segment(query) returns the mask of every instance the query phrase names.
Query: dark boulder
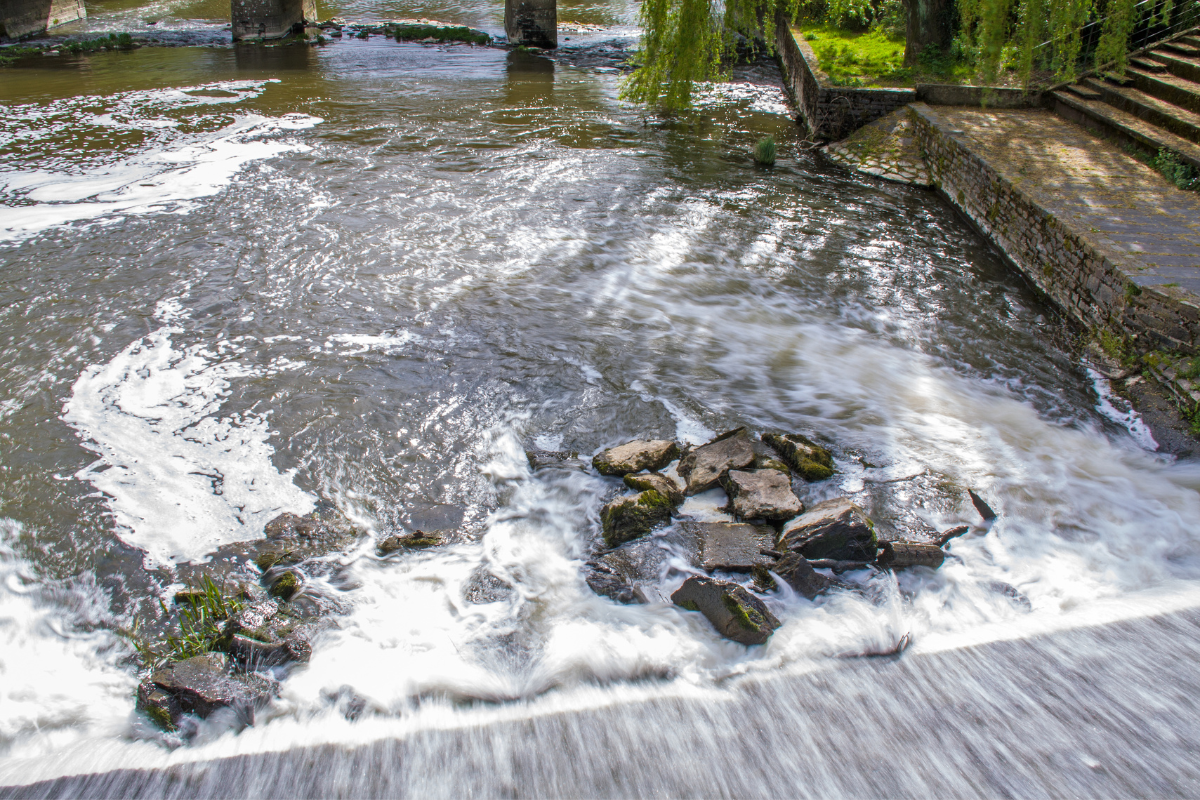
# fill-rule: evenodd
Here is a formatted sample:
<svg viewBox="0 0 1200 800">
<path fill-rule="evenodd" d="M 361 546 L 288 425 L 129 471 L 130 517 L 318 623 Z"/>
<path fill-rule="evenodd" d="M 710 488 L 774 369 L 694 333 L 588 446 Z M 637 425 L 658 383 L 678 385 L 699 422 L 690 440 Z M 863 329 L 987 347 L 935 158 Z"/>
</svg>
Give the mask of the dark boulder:
<svg viewBox="0 0 1200 800">
<path fill-rule="evenodd" d="M 654 490 L 647 490 L 636 495 L 621 497 L 607 504 L 601 511 L 601 520 L 605 545 L 611 548 L 645 535 L 658 525 L 669 522 L 672 509 L 671 503 L 665 496 Z"/>
<path fill-rule="evenodd" d="M 601 474 L 611 476 L 620 476 L 645 470 L 656 471 L 665 467 L 672 461 L 679 457 L 679 448 L 675 442 L 666 440 L 638 440 L 605 450 L 593 458 L 593 465 Z"/>
<path fill-rule="evenodd" d="M 941 548 L 932 544 L 928 544 L 904 542 L 881 542 L 878 543 L 880 550 L 877 561 L 879 565 L 893 569 L 915 566 L 924 566 L 936 569 L 942 565 L 945 555 Z"/>
<path fill-rule="evenodd" d="M 812 599 L 829 588 L 833 583 L 828 577 L 816 572 L 806 559 L 798 553 L 785 553 L 770 569 L 781 578 L 795 591 L 808 599 Z"/>
<path fill-rule="evenodd" d="M 179 714 L 191 713 L 204 719 L 220 708 L 230 708 L 244 724 L 253 724 L 255 713 L 268 703 L 275 690 L 275 683 L 255 674 L 229 674 L 225 654 L 210 653 L 174 663 L 156 671 L 139 688 L 139 705 L 147 708 L 152 720 L 161 725 L 168 715 L 172 727 L 178 724 Z"/>
<path fill-rule="evenodd" d="M 820 481 L 828 478 L 834 473 L 832 456 L 830 451 L 818 445 L 803 435 L 797 434 L 773 434 L 769 433 L 762 436 L 763 441 L 775 449 L 796 474 L 808 481 Z"/>
<path fill-rule="evenodd" d="M 699 553 L 699 567 L 708 572 L 718 570 L 749 572 L 756 566 L 770 563 L 771 558 L 761 552 L 774 546 L 776 534 L 771 527 L 740 523 L 683 521 L 680 526 L 685 533 L 695 537 Z"/>
<path fill-rule="evenodd" d="M 300 516 L 290 513 L 284 513 L 270 521 L 263 529 L 267 542 L 258 543 L 259 552 L 255 558 L 256 565 L 265 572 L 273 567 L 293 566 L 306 560 L 349 548 L 358 536 L 358 532 L 334 510 Z"/>
<path fill-rule="evenodd" d="M 649 490 L 654 490 L 667 497 L 673 506 L 677 507 L 683 503 L 685 498 L 682 490 L 673 479 L 655 472 L 644 472 L 635 474 L 624 475 L 624 483 L 631 489 L 638 492 Z"/>
<path fill-rule="evenodd" d="M 752 464 L 755 456 L 749 436 L 744 428 L 738 428 L 721 435 L 712 441 L 691 451 L 681 459 L 677 471 L 687 482 L 685 493 L 690 496 L 716 487 L 729 470 L 740 470 Z"/>
<path fill-rule="evenodd" d="M 301 576 L 297 571 L 289 570 L 281 573 L 272 581 L 268 589 L 269 594 L 286 602 L 292 599 L 304 582 Z"/>
<path fill-rule="evenodd" d="M 855 561 L 874 561 L 876 557 L 877 541 L 873 524 L 865 515 L 860 508 L 845 498 L 836 498 L 816 505 L 786 525 L 781 536 L 781 546 L 784 550 L 797 552 L 809 559 L 829 559 Z"/>
<path fill-rule="evenodd" d="M 784 521 L 792 518 L 803 512 L 803 506 L 792 490 L 791 481 L 787 474 L 773 469 L 762 469 L 749 471 L 729 470 L 722 483 L 730 499 L 730 510 L 738 520 L 763 519 L 773 521 Z"/>
<path fill-rule="evenodd" d="M 691 611 L 698 611 L 704 614 L 722 636 L 746 645 L 763 644 L 781 624 L 760 600 L 738 584 L 694 576 L 687 579 L 680 588 L 671 595 L 674 604 Z"/>
</svg>

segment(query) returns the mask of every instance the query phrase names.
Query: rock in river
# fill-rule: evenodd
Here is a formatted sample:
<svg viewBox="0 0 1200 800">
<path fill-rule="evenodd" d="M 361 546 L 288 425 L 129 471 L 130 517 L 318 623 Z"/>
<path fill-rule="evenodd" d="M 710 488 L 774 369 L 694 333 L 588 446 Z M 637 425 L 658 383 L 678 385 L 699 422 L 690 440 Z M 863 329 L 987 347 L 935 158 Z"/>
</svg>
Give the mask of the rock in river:
<svg viewBox="0 0 1200 800">
<path fill-rule="evenodd" d="M 816 505 L 787 525 L 781 534 L 781 544 L 784 549 L 799 553 L 808 559 L 829 559 L 872 562 L 876 559 L 877 542 L 873 524 L 858 507 L 845 498 L 836 498 Z"/>
<path fill-rule="evenodd" d="M 816 572 L 806 559 L 798 553 L 787 553 L 769 568 L 786 581 L 793 590 L 807 598 L 812 599 L 830 587 L 833 583 L 828 577 Z"/>
<path fill-rule="evenodd" d="M 748 466 L 754 461 L 755 455 L 748 435 L 745 428 L 737 428 L 718 437 L 712 441 L 693 450 L 681 459 L 677 470 L 687 481 L 685 492 L 689 496 L 714 488 L 728 471 L 742 469 Z"/>
<path fill-rule="evenodd" d="M 746 645 L 763 644 L 781 624 L 771 613 L 763 602 L 738 584 L 694 576 L 687 579 L 679 589 L 672 594 L 672 601 L 682 608 L 703 613 L 722 636 Z"/>
<path fill-rule="evenodd" d="M 269 701 L 275 686 L 273 682 L 254 674 L 232 675 L 228 673 L 224 654 L 211 653 L 183 660 L 158 670 L 139 687 L 139 705 L 160 726 L 170 728 L 178 723 L 179 713 L 193 713 L 203 718 L 220 708 L 230 708 L 245 724 L 253 724 L 255 712 Z"/>
<path fill-rule="evenodd" d="M 698 545 L 700 567 L 706 571 L 722 570 L 742 572 L 751 571 L 754 567 L 771 563 L 771 559 L 760 551 L 774 547 L 776 533 L 773 528 L 740 523 L 684 521 L 680 526 L 684 532 L 695 537 Z"/>
<path fill-rule="evenodd" d="M 796 474 L 808 481 L 820 481 L 829 478 L 833 473 L 833 461 L 830 451 L 818 445 L 803 435 L 797 434 L 769 434 L 762 435 L 762 440 L 775 449 Z"/>
<path fill-rule="evenodd" d="M 637 440 L 616 447 L 607 449 L 593 458 L 593 465 L 600 474 L 619 477 L 644 470 L 656 471 L 665 467 L 679 456 L 679 448 L 675 442 L 664 440 Z"/>
<path fill-rule="evenodd" d="M 601 511 L 601 518 L 605 545 L 611 548 L 644 535 L 658 525 L 669 522 L 672 508 L 670 501 L 658 491 L 651 489 L 632 496 L 620 497 L 606 505 Z"/>
<path fill-rule="evenodd" d="M 803 506 L 792 490 L 790 477 L 782 472 L 772 469 L 760 469 L 750 471 L 730 470 L 722 483 L 730 499 L 731 511 L 737 519 L 761 519 L 780 521 L 791 519 L 803 511 Z"/>
<path fill-rule="evenodd" d="M 639 492 L 653 489 L 664 495 L 671 502 L 672 506 L 677 507 L 683 503 L 685 498 L 679 485 L 672 478 L 653 472 L 624 475 L 624 482 L 629 488 Z"/>
</svg>

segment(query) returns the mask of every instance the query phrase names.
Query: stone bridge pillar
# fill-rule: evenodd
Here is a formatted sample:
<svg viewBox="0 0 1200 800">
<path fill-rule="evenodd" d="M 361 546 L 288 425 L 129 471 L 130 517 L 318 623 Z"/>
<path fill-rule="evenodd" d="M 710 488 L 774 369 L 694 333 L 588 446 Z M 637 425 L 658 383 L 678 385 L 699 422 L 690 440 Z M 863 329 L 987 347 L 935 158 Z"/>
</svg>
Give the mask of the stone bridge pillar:
<svg viewBox="0 0 1200 800">
<path fill-rule="evenodd" d="M 557 23 L 556 0 L 505 0 L 505 30 L 510 44 L 550 48 L 557 48 Z"/>
<path fill-rule="evenodd" d="M 0 0 L 0 39 L 17 39 L 41 33 L 55 27 L 86 18 L 85 0 Z"/>
<path fill-rule="evenodd" d="M 315 23 L 317 19 L 315 0 L 231 0 L 232 37 L 235 41 L 254 38 L 277 39 L 293 33 L 303 34 L 305 23 Z"/>
</svg>

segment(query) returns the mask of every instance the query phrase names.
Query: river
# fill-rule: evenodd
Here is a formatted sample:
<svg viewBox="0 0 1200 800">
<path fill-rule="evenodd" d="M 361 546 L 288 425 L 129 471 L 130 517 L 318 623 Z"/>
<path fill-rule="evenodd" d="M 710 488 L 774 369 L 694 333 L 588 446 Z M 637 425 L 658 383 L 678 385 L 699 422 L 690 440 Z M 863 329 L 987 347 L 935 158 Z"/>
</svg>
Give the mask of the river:
<svg viewBox="0 0 1200 800">
<path fill-rule="evenodd" d="M 291 752 L 289 793 L 330 793 L 339 774 L 361 794 L 391 793 L 398 782 L 362 782 L 358 769 L 393 777 L 403 748 L 410 794 L 776 794 L 784 784 L 752 779 L 768 767 L 716 759 L 744 704 L 786 703 L 833 729 L 892 731 L 891 743 L 954 750 L 928 733 L 972 713 L 961 701 L 936 713 L 910 701 L 901 720 L 893 699 L 930 691 L 919 666 L 950 658 L 958 692 L 973 662 L 997 676 L 971 688 L 998 708 L 1054 686 L 1018 678 L 1046 669 L 1045 636 L 1080 677 L 1104 638 L 1070 632 L 1118 624 L 1129 669 L 1095 689 L 1144 710 L 1171 679 L 1153 673 L 1169 616 L 1188 653 L 1200 594 L 1200 468 L 1159 451 L 1151 433 L 1078 355 L 1062 322 L 949 206 L 931 192 L 853 177 L 804 149 L 771 68 L 744 69 L 687 115 L 663 121 L 617 99 L 620 77 L 605 55 L 631 42 L 634 8 L 560 6 L 560 18 L 609 28 L 577 37 L 555 59 L 494 48 L 347 39 L 321 47 L 164 47 L 41 59 L 2 69 L 0 139 L 0 785 L 127 769 L 150 771 Z M 593 452 L 643 435 L 696 444 L 737 426 L 814 433 L 835 445 L 836 477 L 800 488 L 806 504 L 845 494 L 863 506 L 887 537 L 976 524 L 940 570 L 858 577 L 865 589 L 808 600 L 781 590 L 767 600 L 784 625 L 764 647 L 741 647 L 667 601 L 622 607 L 589 591 L 581 565 L 599 545 L 598 510 L 620 484 L 583 470 L 530 470 L 526 447 Z M 176 565 L 201 562 L 220 545 L 258 538 L 271 517 L 332 504 L 369 535 L 305 587 L 338 618 L 251 729 L 203 724 L 186 740 L 158 731 L 132 708 L 138 677 L 124 631 L 181 587 Z M 106 2 L 91 10 L 93 31 L 161 28 L 221 40 L 218 6 Z M 1055 794 L 1052 768 L 1015 786 L 915 777 L 908 783 L 811 783 L 802 794 Z M 354 19 L 430 16 L 499 31 L 502 8 L 458 2 L 434 6 L 356 2 L 330 11 Z M 382 559 L 373 542 L 416 528 L 455 530 L 446 546 Z M 793 739 L 760 719 L 742 731 L 789 762 L 821 736 Z M 1105 793 L 1187 793 L 1193 777 L 1147 789 L 1137 777 L 1163 767 L 1136 761 Z M 248 784 L 167 781 L 145 785 L 143 794 L 246 794 Z M 767 133 L 779 141 L 779 164 L 757 168 L 749 151 Z M 1166 722 L 1148 729 L 1184 760 L 1191 740 Z M 1001 516 L 985 531 L 965 491 L 978 490 Z M 721 517 L 712 492 L 683 508 L 701 518 Z M 688 761 L 682 730 L 697 743 L 689 780 L 664 780 Z M 906 635 L 913 645 L 897 660 L 852 658 L 893 649 Z M 1120 757 L 1120 734 L 1081 764 Z M 844 758 L 850 775 L 870 775 L 872 759 Z M 664 596 L 686 576 L 676 568 L 662 574 Z"/>
</svg>

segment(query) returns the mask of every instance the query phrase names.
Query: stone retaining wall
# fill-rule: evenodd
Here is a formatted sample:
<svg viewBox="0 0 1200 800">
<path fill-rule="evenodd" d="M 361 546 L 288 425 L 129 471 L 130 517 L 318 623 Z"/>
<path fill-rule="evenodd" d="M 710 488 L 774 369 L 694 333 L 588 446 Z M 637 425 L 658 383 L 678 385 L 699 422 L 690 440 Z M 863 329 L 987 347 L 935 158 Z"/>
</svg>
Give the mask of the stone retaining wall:
<svg viewBox="0 0 1200 800">
<path fill-rule="evenodd" d="M 930 84 L 918 84 L 915 89 L 855 88 L 833 86 L 818 66 L 818 61 L 808 42 L 796 36 L 782 12 L 776 19 L 776 44 L 784 69 L 786 80 L 796 102 L 801 122 L 807 126 L 809 135 L 812 139 L 835 141 L 911 102 L 919 100 L 935 105 L 984 106 L 998 108 L 1039 107 L 1043 102 L 1040 94 L 1007 88 Z"/>
<path fill-rule="evenodd" d="M 776 20 L 776 43 L 784 68 L 786 79 L 800 113 L 800 121 L 808 127 L 810 138 L 832 140 L 841 139 L 865 125 L 917 99 L 917 91 L 908 89 L 861 89 L 829 86 L 828 77 L 818 71 L 816 57 L 807 42 L 795 36 L 788 21 L 781 13 Z"/>
<path fill-rule="evenodd" d="M 1115 335 L 1120 342 L 1130 342 L 1139 352 L 1161 349 L 1194 356 L 1200 339 L 1200 311 L 1190 304 L 1179 302 L 1155 286 L 1140 287 L 1086 240 L 1085 232 L 1073 230 L 1005 178 L 971 150 L 966 142 L 930 106 L 917 102 L 910 107 L 914 135 L 926 161 L 931 182 L 993 241 L 1035 286 L 1076 321 L 1093 333 Z"/>
</svg>

